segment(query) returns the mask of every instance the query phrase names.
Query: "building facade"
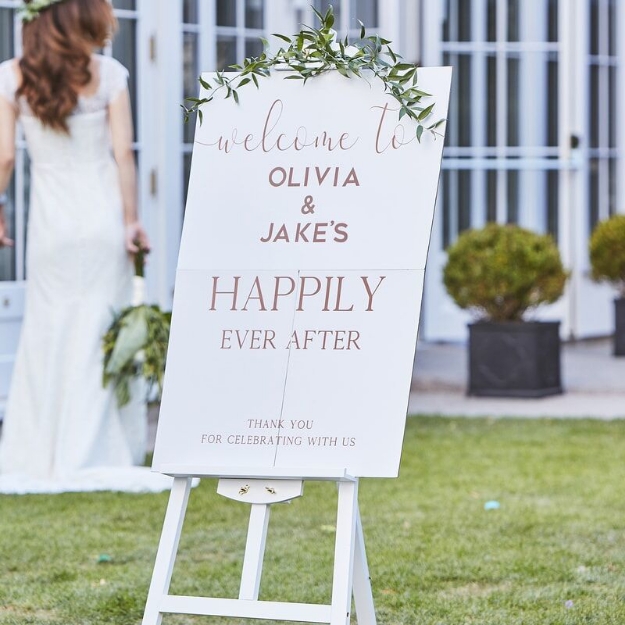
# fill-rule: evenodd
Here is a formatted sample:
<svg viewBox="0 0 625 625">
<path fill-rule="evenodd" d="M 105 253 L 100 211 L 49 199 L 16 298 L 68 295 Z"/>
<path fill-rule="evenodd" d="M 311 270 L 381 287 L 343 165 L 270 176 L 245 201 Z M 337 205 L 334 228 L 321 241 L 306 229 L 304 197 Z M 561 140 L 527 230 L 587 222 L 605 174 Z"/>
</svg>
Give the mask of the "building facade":
<svg viewBox="0 0 625 625">
<path fill-rule="evenodd" d="M 571 275 L 565 296 L 556 304 L 539 312 L 539 317 L 561 319 L 563 337 L 583 337 L 609 334 L 612 330 L 611 291 L 590 281 L 587 241 L 596 221 L 625 210 L 623 194 L 625 130 L 616 113 L 625 101 L 624 50 L 625 1 L 604 0 L 112 0 L 121 27 L 108 53 L 128 66 L 135 121 L 135 147 L 140 176 L 141 215 L 154 245 L 148 269 L 148 297 L 168 308 L 171 303 L 193 141 L 193 125 L 183 125 L 180 104 L 185 96 L 196 94 L 198 73 L 223 68 L 263 50 L 258 37 L 297 32 L 299 23 L 313 24 L 311 3 L 323 11 L 332 2 L 337 16 L 337 31 L 359 37 L 358 19 L 390 40 L 407 61 L 428 65 L 452 65 L 454 74 L 441 188 L 429 256 L 421 335 L 425 340 L 464 340 L 468 315 L 457 308 L 445 293 L 441 278 L 448 245 L 464 230 L 491 221 L 516 223 L 555 236 Z M 29 188 L 28 158 L 22 136 L 18 134 L 16 169 L 9 191 L 8 218 L 17 246 L 0 250 L 0 405 L 6 395 L 23 312 Z M 16 16 L 18 0 L 0 0 L 0 61 L 20 54 L 20 23 Z"/>
</svg>

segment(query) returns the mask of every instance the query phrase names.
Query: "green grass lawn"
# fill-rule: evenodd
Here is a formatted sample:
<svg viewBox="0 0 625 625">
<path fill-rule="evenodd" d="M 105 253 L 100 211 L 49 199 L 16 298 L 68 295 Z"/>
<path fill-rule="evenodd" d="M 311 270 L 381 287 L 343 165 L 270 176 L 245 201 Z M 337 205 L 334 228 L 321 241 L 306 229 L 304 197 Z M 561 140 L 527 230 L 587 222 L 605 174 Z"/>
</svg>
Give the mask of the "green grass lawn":
<svg viewBox="0 0 625 625">
<path fill-rule="evenodd" d="M 408 423 L 400 479 L 361 481 L 360 502 L 379 625 L 578 625 L 623 625 L 625 619 L 625 422 L 411 418 Z M 140 623 L 168 495 L 138 495 L 98 493 L 14 497 L 0 496 L 0 624 L 127 625 Z M 288 505 L 275 505 L 270 524 L 261 599 L 329 603 L 336 503 L 335 484 L 307 483 L 304 497 Z M 216 496 L 214 481 L 205 480 L 192 493 L 171 592 L 175 594 L 236 597 L 247 525 L 248 507 Z M 164 625 L 239 623 L 232 620 L 165 616 Z M 500 509 L 484 510 L 485 502 L 498 500 Z"/>
</svg>

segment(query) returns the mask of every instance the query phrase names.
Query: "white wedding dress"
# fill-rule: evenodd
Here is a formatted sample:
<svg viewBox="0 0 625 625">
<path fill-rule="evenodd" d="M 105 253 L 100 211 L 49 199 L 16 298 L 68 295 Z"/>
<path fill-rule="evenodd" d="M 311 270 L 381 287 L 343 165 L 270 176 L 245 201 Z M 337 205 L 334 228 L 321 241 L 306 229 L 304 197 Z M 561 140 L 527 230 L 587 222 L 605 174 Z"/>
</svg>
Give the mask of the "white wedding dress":
<svg viewBox="0 0 625 625">
<path fill-rule="evenodd" d="M 125 250 L 122 202 L 117 168 L 112 156 L 107 112 L 109 103 L 127 87 L 127 70 L 114 59 L 98 56 L 100 85 L 95 96 L 81 97 L 76 111 L 69 118 L 70 135 L 47 129 L 31 114 L 23 97 L 16 103 L 17 78 L 13 61 L 0 64 L 0 96 L 17 106 L 31 161 L 30 209 L 27 236 L 27 257 L 26 308 L 0 442 L 0 493 L 21 493 L 113 490 L 136 492 L 165 490 L 171 486 L 171 479 L 135 465 L 143 462 L 145 456 L 147 419 L 144 397 L 136 392 L 130 405 L 119 411 L 113 391 L 102 387 L 102 337 L 111 322 L 112 312 L 129 305 L 132 292 L 132 264 Z"/>
</svg>

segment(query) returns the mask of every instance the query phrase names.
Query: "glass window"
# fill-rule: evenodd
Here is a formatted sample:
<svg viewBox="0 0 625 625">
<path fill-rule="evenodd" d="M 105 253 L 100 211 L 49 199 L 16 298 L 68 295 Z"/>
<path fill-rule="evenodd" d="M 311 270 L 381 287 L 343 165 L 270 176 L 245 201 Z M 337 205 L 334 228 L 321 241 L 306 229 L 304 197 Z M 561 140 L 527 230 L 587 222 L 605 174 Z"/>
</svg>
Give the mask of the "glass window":
<svg viewBox="0 0 625 625">
<path fill-rule="evenodd" d="M 487 41 L 492 42 L 497 40 L 497 0 L 488 0 L 487 6 L 486 19 L 486 23 Z"/>
<path fill-rule="evenodd" d="M 0 62 L 14 57 L 14 33 L 13 10 L 8 8 L 0 8 Z M 15 248 L 0 248 L 0 281 L 12 280 L 16 280 L 16 263 Z M 5 208 L 5 217 L 10 237 L 15 238 L 16 234 L 15 203 L 15 191 L 14 180 L 11 180 L 7 193 L 9 200 Z"/>
<path fill-rule="evenodd" d="M 262 29 L 264 26 L 264 8 L 262 0 L 245 0 L 245 27 L 248 28 Z"/>
<path fill-rule="evenodd" d="M 199 42 L 199 35 L 196 33 L 187 32 L 183 34 L 183 87 L 184 97 L 197 97 L 199 92 L 199 84 L 198 79 L 200 71 L 199 68 L 199 52 L 198 48 Z M 190 122 L 183 125 L 184 142 L 192 142 L 194 134 L 194 124 Z"/>
<path fill-rule="evenodd" d="M 259 37 L 267 35 L 264 31 L 266 26 L 265 11 L 268 0 L 212 0 L 215 10 L 214 23 L 207 22 L 208 11 L 200 11 L 204 4 L 211 4 L 210 0 L 182 0 L 184 74 L 182 87 L 183 97 L 197 96 L 199 88 L 197 81 L 200 71 L 214 71 L 229 70 L 230 66 L 242 63 L 244 58 L 259 56 L 265 49 Z M 185 203 L 191 160 L 192 145 L 195 129 L 194 119 L 183 127 L 183 143 L 181 151 L 181 165 L 184 183 Z M 209 59 L 201 58 L 202 51 L 210 50 Z"/>
<path fill-rule="evenodd" d="M 561 58 L 558 43 L 558 0 L 481 0 L 446 0 L 447 11 L 443 12 L 442 42 L 443 64 L 450 64 L 454 69 L 444 160 L 450 171 L 448 178 L 451 189 L 442 187 L 444 219 L 446 240 L 452 242 L 464 228 L 487 221 L 519 223 L 538 231 L 555 230 L 558 225 L 557 187 L 559 183 L 558 172 L 553 175 L 544 173 L 558 166 L 549 160 L 557 157 L 560 95 L 558 87 Z M 543 161 L 542 169 L 534 164 L 537 158 Z M 470 168 L 465 160 L 476 161 Z"/>
<path fill-rule="evenodd" d="M 591 229 L 601 220 L 605 219 L 616 210 L 616 163 L 619 156 L 617 136 L 617 100 L 618 93 L 617 76 L 620 58 L 617 54 L 618 10 L 616 0 L 589 0 L 590 19 L 588 23 L 589 33 L 589 45 L 587 53 L 589 82 L 587 127 L 588 143 L 588 199 L 589 203 L 588 222 Z"/>
<path fill-rule="evenodd" d="M 216 4 L 217 18 L 217 26 L 236 26 L 237 22 L 237 0 L 217 0 Z"/>
<path fill-rule="evenodd" d="M 0 281 L 16 280 L 16 260 L 14 247 L 0 247 Z M 15 204 L 14 200 L 15 196 L 14 180 L 12 180 L 7 191 L 9 200 L 4 209 L 6 223 L 10 237 L 15 239 L 16 233 Z"/>
<path fill-rule="evenodd" d="M 520 13 L 519 0 L 508 0 L 507 15 L 507 19 L 508 41 L 513 42 L 519 42 L 520 22 Z"/>
<path fill-rule="evenodd" d="M 264 49 L 263 44 L 258 37 L 253 39 L 246 39 L 245 46 L 245 57 L 256 57 L 261 55 Z"/>
<path fill-rule="evenodd" d="M 472 35 L 472 19 L 473 13 L 472 4 L 473 4 L 472 0 L 457 0 L 457 17 L 456 28 L 457 32 L 456 36 L 458 41 L 471 41 Z"/>
<path fill-rule="evenodd" d="M 335 17 L 335 21 L 337 25 L 341 23 L 341 0 L 315 0 L 314 3 L 315 8 L 321 13 L 325 14 L 329 6 L 333 6 L 334 13 Z"/>
<path fill-rule="evenodd" d="M 6 8 L 0 8 L 0 62 L 8 59 L 14 57 L 14 33 L 13 10 Z"/>
<path fill-rule="evenodd" d="M 378 0 L 351 0 L 350 11 L 350 19 L 349 28 L 356 28 L 358 25 L 357 19 L 364 23 L 367 28 L 377 27 L 379 22 L 378 17 Z"/>
<path fill-rule="evenodd" d="M 233 36 L 218 36 L 217 41 L 217 69 L 222 70 L 226 69 L 231 65 L 237 63 L 237 38 Z"/>
<path fill-rule="evenodd" d="M 117 9 L 128 10 L 132 10 L 132 11 L 136 10 L 136 0 L 112 0 L 113 6 Z"/>
<path fill-rule="evenodd" d="M 135 137 L 135 141 L 138 125 L 137 114 L 138 110 L 137 95 L 137 81 L 138 77 L 136 51 L 137 47 L 136 19 L 131 19 L 121 18 L 119 21 L 119 29 L 114 39 L 112 48 L 113 56 L 123 64 L 129 70 L 129 90 L 133 114 L 133 118 Z"/>
<path fill-rule="evenodd" d="M 198 0 L 183 0 L 183 23 L 190 24 L 197 24 L 199 21 L 199 13 Z"/>
</svg>

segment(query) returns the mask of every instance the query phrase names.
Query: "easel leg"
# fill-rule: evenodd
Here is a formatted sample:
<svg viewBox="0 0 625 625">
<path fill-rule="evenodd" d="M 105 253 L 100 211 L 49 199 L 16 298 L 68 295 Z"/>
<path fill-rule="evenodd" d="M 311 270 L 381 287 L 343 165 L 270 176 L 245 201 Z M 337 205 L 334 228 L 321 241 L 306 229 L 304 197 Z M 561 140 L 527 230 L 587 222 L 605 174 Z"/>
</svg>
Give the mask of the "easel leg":
<svg viewBox="0 0 625 625">
<path fill-rule="evenodd" d="M 247 540 L 240 588 L 239 599 L 253 601 L 258 600 L 268 525 L 270 514 L 270 505 L 262 504 L 252 504 L 251 509 Z"/>
<path fill-rule="evenodd" d="M 356 520 L 355 543 L 354 566 L 353 592 L 358 625 L 376 625 L 376 618 L 369 572 L 366 555 L 364 537 L 360 515 L 358 507 L 356 505 Z"/>
<path fill-rule="evenodd" d="M 142 625 L 161 625 L 162 615 L 159 610 L 161 599 L 168 594 L 170 583 L 191 488 L 191 478 L 174 478 L 174 479 L 157 554 L 151 583 L 146 604 Z"/>
<path fill-rule="evenodd" d="M 349 625 L 351 608 L 352 592 L 352 578 L 354 567 L 354 541 L 356 524 L 358 481 L 339 482 L 338 511 L 337 520 L 332 598 L 331 619 L 330 625 Z"/>
</svg>

